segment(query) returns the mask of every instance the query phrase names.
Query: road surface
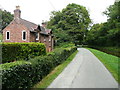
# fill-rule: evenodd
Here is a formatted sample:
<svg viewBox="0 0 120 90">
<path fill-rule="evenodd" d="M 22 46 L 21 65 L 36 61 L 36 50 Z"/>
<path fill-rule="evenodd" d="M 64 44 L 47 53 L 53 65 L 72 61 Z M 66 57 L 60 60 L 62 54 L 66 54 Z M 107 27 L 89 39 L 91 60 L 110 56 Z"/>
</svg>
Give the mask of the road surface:
<svg viewBox="0 0 120 90">
<path fill-rule="evenodd" d="M 75 57 L 71 62 L 63 71 L 51 84 L 48 88 L 118 88 L 118 84 L 115 80 L 111 74 L 105 67 L 98 59 L 95 55 L 94 55 L 88 50 L 84 48 L 80 48 L 78 49 L 79 51 Z"/>
</svg>

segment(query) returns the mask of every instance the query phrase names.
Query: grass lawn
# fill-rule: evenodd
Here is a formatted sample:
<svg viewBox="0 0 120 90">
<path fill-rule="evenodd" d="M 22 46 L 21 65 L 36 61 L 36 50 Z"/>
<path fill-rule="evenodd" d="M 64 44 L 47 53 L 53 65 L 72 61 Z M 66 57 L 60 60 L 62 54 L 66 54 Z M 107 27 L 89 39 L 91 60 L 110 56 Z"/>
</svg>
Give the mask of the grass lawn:
<svg viewBox="0 0 120 90">
<path fill-rule="evenodd" d="M 69 58 L 60 65 L 56 67 L 53 71 L 44 78 L 37 84 L 32 88 L 47 88 L 52 82 L 64 69 L 73 59 L 77 53 L 79 51 L 75 51 L 70 57 L 69 55 Z"/>
<path fill-rule="evenodd" d="M 120 69 L 119 71 L 120 68 L 118 69 L 119 66 L 117 65 L 120 65 L 120 58 L 116 56 L 111 55 L 97 50 L 89 48 L 86 48 L 89 50 L 102 62 L 111 73 L 116 80 L 117 81 L 120 83 L 120 79 L 119 75 L 120 73 Z"/>
</svg>

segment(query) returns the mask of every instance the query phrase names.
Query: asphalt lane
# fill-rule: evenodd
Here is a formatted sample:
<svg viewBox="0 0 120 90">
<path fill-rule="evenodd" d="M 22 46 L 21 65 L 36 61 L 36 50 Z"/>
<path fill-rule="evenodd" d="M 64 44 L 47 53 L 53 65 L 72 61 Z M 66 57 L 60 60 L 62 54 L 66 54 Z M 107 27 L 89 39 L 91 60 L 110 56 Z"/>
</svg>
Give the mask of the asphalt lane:
<svg viewBox="0 0 120 90">
<path fill-rule="evenodd" d="M 51 84 L 48 88 L 118 88 L 118 84 L 115 80 L 111 74 L 105 67 L 98 59 L 95 55 L 94 55 L 88 50 L 84 48 L 80 48 L 78 49 L 79 51 L 75 57 L 71 62 L 63 71 Z"/>
</svg>

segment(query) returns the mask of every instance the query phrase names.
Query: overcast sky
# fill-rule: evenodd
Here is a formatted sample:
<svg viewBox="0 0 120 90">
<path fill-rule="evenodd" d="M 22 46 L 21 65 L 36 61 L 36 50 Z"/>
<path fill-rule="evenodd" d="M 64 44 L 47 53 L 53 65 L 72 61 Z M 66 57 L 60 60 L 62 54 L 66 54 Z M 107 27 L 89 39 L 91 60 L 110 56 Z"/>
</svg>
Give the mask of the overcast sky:
<svg viewBox="0 0 120 90">
<path fill-rule="evenodd" d="M 0 0 L 0 6 L 1 8 L 6 10 L 12 13 L 13 15 L 13 11 L 15 8 L 15 6 L 19 5 L 21 10 L 21 16 L 22 18 L 35 23 L 37 24 L 41 24 L 42 20 L 49 20 L 50 14 L 51 11 L 55 11 L 56 9 L 56 11 L 61 10 L 66 7 L 69 3 L 74 3 L 84 6 L 89 10 L 90 18 L 92 19 L 93 23 L 99 23 L 107 21 L 107 17 L 101 13 L 103 12 L 110 6 L 108 5 L 113 5 L 115 0 Z"/>
</svg>

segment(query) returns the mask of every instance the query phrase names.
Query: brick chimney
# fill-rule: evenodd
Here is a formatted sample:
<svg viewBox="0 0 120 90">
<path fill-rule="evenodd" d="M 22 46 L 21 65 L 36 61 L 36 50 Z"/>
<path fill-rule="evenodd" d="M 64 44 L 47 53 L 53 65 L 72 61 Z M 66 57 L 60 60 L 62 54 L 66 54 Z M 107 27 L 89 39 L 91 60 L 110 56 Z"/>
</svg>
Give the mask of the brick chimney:
<svg viewBox="0 0 120 90">
<path fill-rule="evenodd" d="M 21 13 L 20 6 L 16 6 L 16 9 L 14 11 L 14 19 L 17 19 L 21 17 Z"/>
<path fill-rule="evenodd" d="M 42 27 L 46 28 L 47 23 L 43 20 L 42 21 Z"/>
</svg>

